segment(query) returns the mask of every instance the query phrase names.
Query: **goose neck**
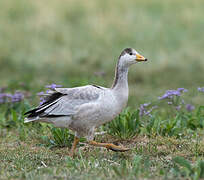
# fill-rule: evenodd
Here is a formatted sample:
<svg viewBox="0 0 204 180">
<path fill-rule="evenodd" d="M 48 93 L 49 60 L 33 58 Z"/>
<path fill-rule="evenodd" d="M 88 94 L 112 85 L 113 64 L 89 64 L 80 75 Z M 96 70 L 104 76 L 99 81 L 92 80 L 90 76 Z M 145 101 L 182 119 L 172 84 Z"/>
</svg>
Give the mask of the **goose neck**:
<svg viewBox="0 0 204 180">
<path fill-rule="evenodd" d="M 122 66 L 118 63 L 116 67 L 115 74 L 114 83 L 113 81 L 112 89 L 119 90 L 124 89 L 128 90 L 128 67 L 126 67 Z"/>
</svg>

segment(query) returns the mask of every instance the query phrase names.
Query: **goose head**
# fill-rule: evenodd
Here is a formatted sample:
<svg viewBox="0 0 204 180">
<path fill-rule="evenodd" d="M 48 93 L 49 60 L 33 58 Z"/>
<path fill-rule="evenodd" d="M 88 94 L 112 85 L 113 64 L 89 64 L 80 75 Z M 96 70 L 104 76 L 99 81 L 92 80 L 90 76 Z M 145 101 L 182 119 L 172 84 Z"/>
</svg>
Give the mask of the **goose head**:
<svg viewBox="0 0 204 180">
<path fill-rule="evenodd" d="M 131 48 L 127 48 L 123 50 L 119 57 L 119 64 L 123 66 L 124 67 L 128 67 L 133 64 L 144 61 L 147 61 L 147 59 L 138 53 L 135 49 Z"/>
</svg>

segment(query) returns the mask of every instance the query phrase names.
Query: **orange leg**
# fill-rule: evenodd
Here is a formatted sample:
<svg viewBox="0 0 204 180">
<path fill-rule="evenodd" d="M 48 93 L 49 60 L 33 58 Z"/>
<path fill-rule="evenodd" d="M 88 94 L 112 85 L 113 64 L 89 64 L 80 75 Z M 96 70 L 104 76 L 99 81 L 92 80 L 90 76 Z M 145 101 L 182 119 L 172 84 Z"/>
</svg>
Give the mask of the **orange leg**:
<svg viewBox="0 0 204 180">
<path fill-rule="evenodd" d="M 75 135 L 74 140 L 74 141 L 72 145 L 70 156 L 73 157 L 74 156 L 76 147 L 79 142 L 79 137 L 78 139 Z"/>
<path fill-rule="evenodd" d="M 120 152 L 122 152 L 130 150 L 130 148 L 127 148 L 115 145 L 111 143 L 99 143 L 95 141 L 89 141 L 89 144 L 95 146 L 100 147 L 104 147 L 113 151 Z"/>
</svg>

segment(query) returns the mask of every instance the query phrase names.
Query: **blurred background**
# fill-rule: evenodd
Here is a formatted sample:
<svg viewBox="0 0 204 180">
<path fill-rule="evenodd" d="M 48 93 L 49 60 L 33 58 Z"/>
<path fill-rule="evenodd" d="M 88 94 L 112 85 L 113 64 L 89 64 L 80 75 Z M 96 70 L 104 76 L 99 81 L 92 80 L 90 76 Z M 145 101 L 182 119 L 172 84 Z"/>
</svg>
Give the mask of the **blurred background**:
<svg viewBox="0 0 204 180">
<path fill-rule="evenodd" d="M 37 0 L 33 1 L 23 0 L 14 1 L 12 0 L 0 1 L 0 87 L 6 87 L 11 91 L 17 90 L 30 91 L 32 101 L 37 92 L 43 90 L 45 85 L 53 83 L 60 84 L 66 87 L 78 86 L 88 84 L 95 84 L 110 87 L 113 80 L 115 66 L 118 57 L 122 50 L 127 47 L 131 47 L 135 49 L 144 56 L 150 60 L 146 63 L 141 63 L 131 67 L 129 74 L 129 81 L 130 91 L 129 106 L 136 107 L 141 103 L 154 99 L 156 99 L 168 89 L 175 89 L 182 87 L 189 89 L 191 97 L 190 101 L 198 103 L 204 102 L 200 95 L 193 96 L 198 87 L 204 86 L 204 80 L 203 76 L 204 68 L 204 37 L 203 33 L 204 27 L 204 1 L 200 0 L 150 0 L 131 0 L 127 1 L 119 0 L 88 1 L 76 0 L 59 1 Z"/>
</svg>

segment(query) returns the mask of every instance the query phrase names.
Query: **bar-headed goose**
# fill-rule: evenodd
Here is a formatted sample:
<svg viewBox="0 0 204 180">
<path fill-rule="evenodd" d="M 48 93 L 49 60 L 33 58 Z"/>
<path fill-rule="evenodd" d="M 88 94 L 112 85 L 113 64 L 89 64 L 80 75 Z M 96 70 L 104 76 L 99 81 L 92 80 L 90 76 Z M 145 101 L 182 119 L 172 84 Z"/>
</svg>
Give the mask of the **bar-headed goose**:
<svg viewBox="0 0 204 180">
<path fill-rule="evenodd" d="M 46 95 L 44 103 L 40 105 L 34 109 L 29 111 L 25 113 L 27 117 L 24 122 L 30 122 L 34 121 L 39 122 L 44 122 L 53 124 L 55 127 L 68 128 L 75 131 L 75 136 L 70 155 L 73 156 L 78 142 L 80 137 L 86 137 L 89 143 L 89 144 L 100 147 L 104 147 L 111 150 L 116 151 L 126 151 L 130 149 L 123 147 L 108 143 L 99 143 L 94 141 L 94 133 L 96 128 L 105 123 L 109 122 L 115 118 L 123 109 L 125 107 L 128 100 L 128 70 L 130 66 L 138 62 L 147 61 L 147 59 L 142 56 L 135 50 L 131 48 L 127 48 L 122 51 L 119 57 L 116 67 L 115 72 L 115 76 L 113 84 L 111 88 L 107 88 L 99 86 L 93 85 L 89 85 L 80 87 L 68 88 L 56 88 L 50 91 Z"/>
</svg>

